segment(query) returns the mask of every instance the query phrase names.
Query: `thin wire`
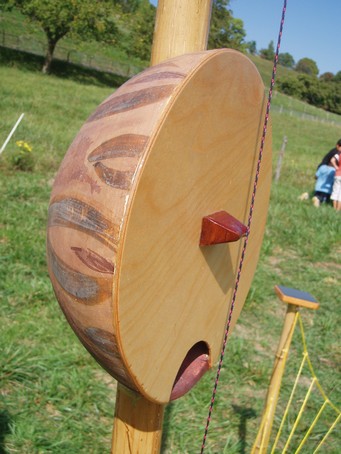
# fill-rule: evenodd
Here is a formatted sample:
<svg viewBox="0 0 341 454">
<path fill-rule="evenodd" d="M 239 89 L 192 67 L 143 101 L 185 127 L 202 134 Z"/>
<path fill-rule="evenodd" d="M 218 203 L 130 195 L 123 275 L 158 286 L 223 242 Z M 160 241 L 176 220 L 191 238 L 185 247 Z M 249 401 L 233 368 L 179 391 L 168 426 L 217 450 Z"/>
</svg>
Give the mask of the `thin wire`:
<svg viewBox="0 0 341 454">
<path fill-rule="evenodd" d="M 299 322 L 301 337 L 303 348 L 303 358 L 298 372 L 295 381 L 294 385 L 285 409 L 279 429 L 272 447 L 271 454 L 274 453 L 290 408 L 304 365 L 307 363 L 308 368 L 313 379 L 310 387 L 315 386 L 324 400 L 324 402 L 312 423 L 298 447 L 295 451 L 295 454 L 299 453 L 304 445 L 327 405 L 331 407 L 338 415 L 334 422 L 329 429 L 314 452 L 317 452 L 334 428 L 341 417 L 341 412 L 329 399 L 322 388 L 315 373 L 309 357 L 303 324 L 301 314 L 297 312 L 296 317 Z M 309 390 L 302 405 L 286 444 L 282 452 L 284 453 L 290 442 L 299 420 L 302 414 L 311 390 Z"/>
<path fill-rule="evenodd" d="M 284 454 L 285 454 L 290 443 L 294 435 L 296 429 L 300 421 L 306 407 L 306 406 L 316 382 L 316 378 L 314 377 L 310 385 L 303 402 L 301 406 L 297 416 L 290 433 L 282 452 Z"/>
<path fill-rule="evenodd" d="M 315 454 L 320 448 L 324 443 L 327 438 L 339 421 L 341 417 L 341 412 L 337 417 L 332 425 L 321 441 L 317 447 L 314 451 L 313 454 Z"/>
<path fill-rule="evenodd" d="M 301 449 L 304 445 L 313 429 L 321 416 L 325 408 L 328 404 L 328 403 L 327 399 L 320 408 L 317 414 L 308 430 L 305 435 L 294 454 L 298 454 L 301 450 Z"/>
<path fill-rule="evenodd" d="M 282 35 L 285 16 L 287 5 L 287 0 L 284 0 L 277 45 L 274 59 L 273 68 L 267 103 L 265 115 L 262 135 L 259 153 L 250 206 L 247 227 L 247 232 L 245 238 L 239 263 L 237 275 L 228 318 L 226 325 L 222 348 L 219 361 L 214 385 L 207 418 L 200 454 L 203 454 L 207 437 L 217 390 L 229 333 L 234 308 L 242 269 L 244 261 L 246 249 L 248 244 L 249 235 L 251 226 L 255 199 L 263 153 L 265 140 L 269 118 L 270 108 L 277 70 L 278 58 Z"/>
</svg>

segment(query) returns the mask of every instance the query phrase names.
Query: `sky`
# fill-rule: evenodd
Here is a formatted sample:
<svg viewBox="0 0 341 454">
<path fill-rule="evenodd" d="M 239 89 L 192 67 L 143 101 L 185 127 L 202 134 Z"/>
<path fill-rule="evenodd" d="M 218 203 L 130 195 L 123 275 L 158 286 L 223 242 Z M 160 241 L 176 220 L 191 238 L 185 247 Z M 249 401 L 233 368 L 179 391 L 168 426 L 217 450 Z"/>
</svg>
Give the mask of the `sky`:
<svg viewBox="0 0 341 454">
<path fill-rule="evenodd" d="M 303 58 L 307 57 L 315 61 L 319 69 L 319 73 L 330 72 L 335 74 L 341 70 L 341 0 L 287 0 L 287 7 L 280 51 L 282 53 L 289 52 L 296 62 Z M 272 39 L 276 47 L 284 0 L 230 0 L 230 8 L 233 12 L 233 17 L 242 19 L 246 33 L 245 41 L 256 41 L 257 49 L 267 48 Z M 151 0 L 151 3 L 156 4 L 158 0 Z"/>
</svg>

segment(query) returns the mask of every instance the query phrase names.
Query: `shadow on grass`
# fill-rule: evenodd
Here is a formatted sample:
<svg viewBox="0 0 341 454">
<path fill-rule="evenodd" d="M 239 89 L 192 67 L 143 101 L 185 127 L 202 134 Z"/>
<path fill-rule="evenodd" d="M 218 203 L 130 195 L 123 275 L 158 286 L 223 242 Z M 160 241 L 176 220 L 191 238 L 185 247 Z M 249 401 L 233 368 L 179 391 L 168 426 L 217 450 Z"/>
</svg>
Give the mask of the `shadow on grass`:
<svg viewBox="0 0 341 454">
<path fill-rule="evenodd" d="M 101 86 L 118 87 L 128 80 L 128 77 L 84 67 L 69 62 L 58 60 L 57 59 L 52 62 L 51 75 L 58 77 L 75 81 L 84 84 Z M 28 71 L 40 73 L 43 65 L 44 59 L 43 57 L 23 51 L 5 48 L 0 45 L 0 65 L 6 66 L 17 67 Z"/>
<path fill-rule="evenodd" d="M 167 443 L 168 431 L 170 424 L 172 416 L 173 405 L 171 401 L 170 403 L 166 405 L 164 413 L 163 427 L 162 431 L 161 452 L 161 453 L 165 452 L 166 447 Z"/>
<path fill-rule="evenodd" d="M 9 413 L 6 411 L 1 411 L 0 414 L 0 454 L 4 454 L 6 453 L 5 446 L 5 439 L 6 435 L 10 433 L 10 423 L 11 419 Z"/>
<path fill-rule="evenodd" d="M 254 409 L 246 407 L 241 407 L 236 405 L 232 405 L 232 407 L 235 413 L 239 415 L 240 418 L 239 423 L 239 430 L 238 428 L 240 443 L 239 453 L 241 454 L 245 454 L 246 452 L 247 422 L 248 419 L 255 418 L 257 415 Z"/>
</svg>

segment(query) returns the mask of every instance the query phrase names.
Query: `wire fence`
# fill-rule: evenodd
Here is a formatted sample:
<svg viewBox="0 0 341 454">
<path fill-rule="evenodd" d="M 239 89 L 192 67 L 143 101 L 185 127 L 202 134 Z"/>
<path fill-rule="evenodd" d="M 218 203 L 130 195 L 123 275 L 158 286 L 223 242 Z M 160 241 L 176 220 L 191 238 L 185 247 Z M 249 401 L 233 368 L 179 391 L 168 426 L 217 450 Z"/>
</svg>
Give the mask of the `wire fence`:
<svg viewBox="0 0 341 454">
<path fill-rule="evenodd" d="M 294 109 L 286 108 L 282 105 L 276 105 L 272 104 L 272 111 L 275 111 L 280 114 L 286 115 L 304 120 L 310 121 L 337 126 L 341 126 L 341 115 L 339 119 L 335 114 L 330 114 L 326 111 L 323 116 L 321 115 L 316 115 L 300 111 Z"/>
<path fill-rule="evenodd" d="M 111 73 L 125 77 L 130 77 L 136 74 L 142 70 L 142 66 L 133 65 L 125 62 L 117 61 L 102 56 L 86 54 L 75 49 L 72 49 L 57 45 L 54 54 L 54 58 L 59 60 L 96 70 Z M 46 52 L 46 43 L 36 39 L 35 37 L 20 35 L 16 35 L 9 33 L 4 30 L 0 30 L 0 42 L 2 47 L 28 52 L 35 55 L 44 56 Z"/>
</svg>

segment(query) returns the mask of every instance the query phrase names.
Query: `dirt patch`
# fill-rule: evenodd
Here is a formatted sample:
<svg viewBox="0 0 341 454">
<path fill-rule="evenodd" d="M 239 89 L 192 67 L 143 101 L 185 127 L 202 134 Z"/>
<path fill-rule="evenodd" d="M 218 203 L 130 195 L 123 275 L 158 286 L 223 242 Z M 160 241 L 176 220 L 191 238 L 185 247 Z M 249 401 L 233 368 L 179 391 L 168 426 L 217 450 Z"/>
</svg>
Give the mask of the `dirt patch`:
<svg viewBox="0 0 341 454">
<path fill-rule="evenodd" d="M 62 417 L 62 413 L 50 402 L 48 402 L 45 407 L 46 410 L 50 417 L 54 418 L 55 419 L 59 419 Z"/>
<path fill-rule="evenodd" d="M 333 262 L 316 262 L 314 265 L 314 267 L 320 268 L 324 269 L 329 270 L 331 269 L 332 271 L 336 270 L 340 270 L 341 268 L 341 264 L 340 264 Z"/>
<path fill-rule="evenodd" d="M 266 339 L 264 339 L 264 333 L 256 330 L 253 326 L 248 327 L 241 324 L 237 324 L 235 328 L 235 334 L 241 339 L 249 340 L 252 339 L 253 348 L 256 353 L 260 355 L 259 361 L 261 361 L 263 357 L 273 357 L 274 353 L 273 348 L 266 345 Z M 271 346 L 272 342 L 271 339 L 267 339 Z"/>
<path fill-rule="evenodd" d="M 99 369 L 97 369 L 94 371 L 95 379 L 103 383 L 110 389 L 116 392 L 117 384 L 116 380 L 111 377 L 108 373 L 103 370 Z"/>
</svg>

